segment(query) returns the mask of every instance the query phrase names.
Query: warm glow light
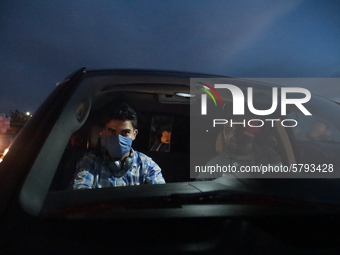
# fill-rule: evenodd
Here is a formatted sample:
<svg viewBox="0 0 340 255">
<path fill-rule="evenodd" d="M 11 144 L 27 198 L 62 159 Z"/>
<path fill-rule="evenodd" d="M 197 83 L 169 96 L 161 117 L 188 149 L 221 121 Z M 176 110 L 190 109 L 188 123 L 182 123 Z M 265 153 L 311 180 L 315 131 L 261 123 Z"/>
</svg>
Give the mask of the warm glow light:
<svg viewBox="0 0 340 255">
<path fill-rule="evenodd" d="M 0 164 L 3 160 L 4 156 L 8 153 L 9 149 L 8 147 L 7 150 L 6 148 L 2 155 L 0 159 Z"/>
</svg>

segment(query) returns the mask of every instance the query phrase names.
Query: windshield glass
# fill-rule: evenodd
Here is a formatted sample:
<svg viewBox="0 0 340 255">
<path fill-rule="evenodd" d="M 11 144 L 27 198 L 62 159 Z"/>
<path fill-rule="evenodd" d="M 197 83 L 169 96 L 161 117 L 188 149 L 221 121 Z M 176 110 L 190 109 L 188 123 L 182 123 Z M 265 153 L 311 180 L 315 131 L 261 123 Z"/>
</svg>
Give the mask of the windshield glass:
<svg viewBox="0 0 340 255">
<path fill-rule="evenodd" d="M 242 201 L 250 194 L 258 194 L 262 196 L 287 196 L 291 199 L 329 201 L 329 192 L 317 193 L 324 180 L 333 180 L 324 186 L 331 191 L 339 174 L 340 133 L 339 108 L 337 104 L 313 96 L 307 100 L 305 93 L 292 93 L 287 98 L 300 100 L 299 103 L 283 103 L 282 89 L 271 86 L 235 79 L 223 83 L 235 85 L 244 97 L 236 98 L 230 89 L 214 88 L 215 84 L 223 84 L 221 80 L 212 82 L 203 80 L 195 81 L 194 89 L 189 87 L 190 79 L 165 79 L 161 77 L 91 77 L 83 79 L 62 112 L 41 150 L 23 187 L 21 201 L 30 210 L 38 214 L 46 200 L 46 208 L 64 207 L 81 203 L 111 201 L 124 197 L 130 201 L 140 197 L 151 199 L 153 205 L 160 198 L 170 198 L 174 195 L 207 193 L 217 195 L 208 203 L 228 203 L 229 199 L 216 199 L 221 195 L 229 195 L 231 191 L 242 192 Z M 85 190 L 98 190 L 89 197 L 68 192 Z M 301 184 L 300 180 L 316 180 L 303 185 L 309 189 L 299 190 Z M 191 204 L 200 201 L 200 195 L 192 197 Z M 177 196 L 178 202 L 183 197 L 188 201 L 186 196 Z M 289 192 L 288 187 L 299 192 Z M 40 201 L 34 205 L 30 201 Z M 70 197 L 65 201 L 64 196 Z"/>
</svg>

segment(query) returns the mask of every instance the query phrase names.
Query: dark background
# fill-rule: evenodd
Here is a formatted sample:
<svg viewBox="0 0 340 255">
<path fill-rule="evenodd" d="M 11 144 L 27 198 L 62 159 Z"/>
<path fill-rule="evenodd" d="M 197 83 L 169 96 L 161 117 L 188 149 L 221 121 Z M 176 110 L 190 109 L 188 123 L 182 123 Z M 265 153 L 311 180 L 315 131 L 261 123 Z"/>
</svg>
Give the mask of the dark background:
<svg viewBox="0 0 340 255">
<path fill-rule="evenodd" d="M 200 72 L 242 77 L 272 77 L 277 78 L 340 77 L 340 2 L 335 0 L 318 1 L 308 0 L 274 1 L 270 0 L 254 1 L 181 1 L 149 1 L 120 1 L 98 0 L 94 1 L 78 0 L 60 0 L 56 1 L 36 0 L 32 1 L 18 0 L 2 0 L 0 6 L 0 112 L 8 113 L 16 109 L 33 113 L 50 92 L 54 89 L 56 83 L 75 70 L 82 67 L 93 68 L 148 68 Z M 301 85 L 320 95 L 340 101 L 340 90 L 337 84 L 323 86 L 307 83 Z"/>
</svg>

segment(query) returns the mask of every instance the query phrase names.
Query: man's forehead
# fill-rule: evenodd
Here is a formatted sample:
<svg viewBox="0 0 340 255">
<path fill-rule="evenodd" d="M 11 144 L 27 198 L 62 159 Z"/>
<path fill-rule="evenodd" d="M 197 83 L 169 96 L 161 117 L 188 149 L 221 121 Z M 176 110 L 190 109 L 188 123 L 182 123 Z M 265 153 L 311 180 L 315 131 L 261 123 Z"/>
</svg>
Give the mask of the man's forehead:
<svg viewBox="0 0 340 255">
<path fill-rule="evenodd" d="M 110 121 L 106 123 L 105 128 L 111 128 L 115 129 L 113 128 L 128 129 L 133 129 L 133 128 L 132 124 L 130 120 L 125 120 L 114 119 L 110 120 Z"/>
</svg>

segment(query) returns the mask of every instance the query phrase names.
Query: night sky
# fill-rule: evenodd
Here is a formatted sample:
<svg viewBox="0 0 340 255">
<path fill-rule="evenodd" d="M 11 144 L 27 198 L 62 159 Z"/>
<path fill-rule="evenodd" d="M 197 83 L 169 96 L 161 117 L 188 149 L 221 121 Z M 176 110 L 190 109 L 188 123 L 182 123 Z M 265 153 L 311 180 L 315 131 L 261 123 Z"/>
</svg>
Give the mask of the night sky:
<svg viewBox="0 0 340 255">
<path fill-rule="evenodd" d="M 60 80 L 72 72 L 82 67 L 90 69 L 111 68 L 147 68 L 209 73 L 239 77 L 308 78 L 336 78 L 340 77 L 340 1 L 316 1 L 310 0 L 274 1 L 270 0 L 256 1 L 215 1 L 211 0 L 175 1 L 156 0 L 152 1 L 74 0 L 49 1 L 45 0 L 2 0 L 0 4 L 0 83 L 0 111 L 8 114 L 10 110 L 29 111 L 33 113 Z M 306 83 L 302 84 L 312 92 L 340 102 L 340 85 L 336 82 L 327 86 Z"/>
</svg>

